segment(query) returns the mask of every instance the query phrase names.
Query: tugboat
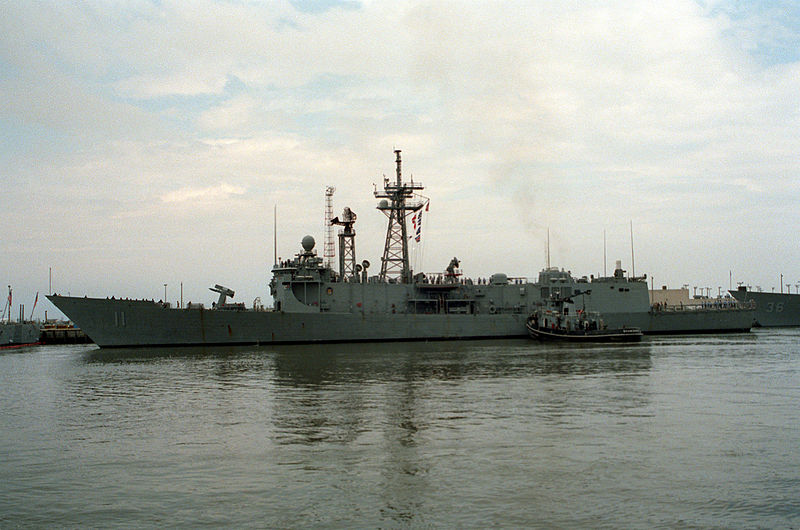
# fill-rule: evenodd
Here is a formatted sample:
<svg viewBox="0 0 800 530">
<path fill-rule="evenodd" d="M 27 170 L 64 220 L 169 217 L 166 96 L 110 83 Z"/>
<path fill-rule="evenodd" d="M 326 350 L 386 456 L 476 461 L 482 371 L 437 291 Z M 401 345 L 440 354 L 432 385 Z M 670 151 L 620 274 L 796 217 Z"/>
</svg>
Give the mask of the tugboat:
<svg viewBox="0 0 800 530">
<path fill-rule="evenodd" d="M 617 329 L 608 329 L 597 311 L 586 311 L 585 308 L 576 310 L 572 297 L 552 297 L 547 304 L 541 306 L 529 316 L 526 322 L 526 327 L 530 336 L 535 339 L 553 341 L 588 342 L 633 342 L 641 340 L 643 333 L 640 328 L 623 326 Z M 573 296 L 591 294 L 590 290 L 576 291 Z"/>
</svg>

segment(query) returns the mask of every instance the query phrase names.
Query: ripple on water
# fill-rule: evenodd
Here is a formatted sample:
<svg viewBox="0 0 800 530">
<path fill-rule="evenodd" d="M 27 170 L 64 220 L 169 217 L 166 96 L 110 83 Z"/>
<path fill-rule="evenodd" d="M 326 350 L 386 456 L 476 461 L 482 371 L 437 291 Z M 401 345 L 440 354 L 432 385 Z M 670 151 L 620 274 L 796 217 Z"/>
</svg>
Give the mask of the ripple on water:
<svg viewBox="0 0 800 530">
<path fill-rule="evenodd" d="M 84 346 L 33 350 L 24 355 L 0 356 L 0 526 L 307 526 L 704 527 L 800 527 L 794 493 L 800 489 L 799 423 L 800 330 L 738 335 L 649 338 L 637 345 L 571 347 L 540 344 L 524 340 L 269 347 L 100 350 Z"/>
</svg>

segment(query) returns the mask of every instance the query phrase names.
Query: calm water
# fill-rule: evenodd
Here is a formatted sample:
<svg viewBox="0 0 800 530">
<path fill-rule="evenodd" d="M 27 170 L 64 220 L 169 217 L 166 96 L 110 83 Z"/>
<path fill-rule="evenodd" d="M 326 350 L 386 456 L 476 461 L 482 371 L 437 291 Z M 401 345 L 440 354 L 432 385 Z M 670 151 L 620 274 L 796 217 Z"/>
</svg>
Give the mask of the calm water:
<svg viewBox="0 0 800 530">
<path fill-rule="evenodd" d="M 560 347 L 524 341 L 422 343 L 284 347 L 101 351 L 92 346 L 39 347 L 0 352 L 0 526 L 486 527 L 800 527 L 800 330 L 760 330 L 749 334 L 651 338 L 638 345 Z"/>
</svg>

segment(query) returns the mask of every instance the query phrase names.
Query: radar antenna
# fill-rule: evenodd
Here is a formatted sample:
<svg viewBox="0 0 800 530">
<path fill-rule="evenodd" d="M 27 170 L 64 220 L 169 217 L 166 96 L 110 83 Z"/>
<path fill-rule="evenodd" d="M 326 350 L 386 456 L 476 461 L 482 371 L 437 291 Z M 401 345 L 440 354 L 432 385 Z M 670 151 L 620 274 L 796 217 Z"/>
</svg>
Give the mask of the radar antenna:
<svg viewBox="0 0 800 530">
<path fill-rule="evenodd" d="M 424 203 L 419 202 L 409 202 L 415 191 L 425 189 L 420 182 L 403 183 L 402 178 L 400 150 L 395 150 L 396 158 L 396 182 L 391 184 L 389 179 L 384 177 L 384 191 L 375 190 L 374 194 L 376 198 L 385 199 L 380 201 L 377 208 L 387 216 L 388 220 L 387 232 L 384 250 L 381 260 L 380 280 L 385 281 L 389 278 L 402 283 L 411 283 L 412 273 L 409 265 L 408 236 L 406 226 L 406 216 L 421 209 Z"/>
<path fill-rule="evenodd" d="M 345 207 L 342 214 L 341 219 L 339 217 L 333 218 L 330 222 L 331 227 L 336 224 L 344 227 L 338 234 L 339 242 L 339 271 L 342 278 L 357 278 L 357 268 L 355 250 L 355 235 L 354 224 L 357 218 L 356 214 L 348 207 Z"/>
</svg>

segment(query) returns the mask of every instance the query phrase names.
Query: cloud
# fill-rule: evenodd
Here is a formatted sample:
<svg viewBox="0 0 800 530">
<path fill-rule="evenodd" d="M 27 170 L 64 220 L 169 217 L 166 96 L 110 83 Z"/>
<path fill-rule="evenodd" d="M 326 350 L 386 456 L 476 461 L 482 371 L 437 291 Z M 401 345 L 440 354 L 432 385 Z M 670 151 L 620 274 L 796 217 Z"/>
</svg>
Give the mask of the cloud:
<svg viewBox="0 0 800 530">
<path fill-rule="evenodd" d="M 552 228 L 554 257 L 576 271 L 597 273 L 603 230 L 618 226 L 622 251 L 631 219 L 643 248 L 636 264 L 683 284 L 697 274 L 718 275 L 734 261 L 754 274 L 800 260 L 800 251 L 790 248 L 800 200 L 796 154 L 800 149 L 800 62 L 787 50 L 800 34 L 795 9 L 723 2 L 678 1 L 663 5 L 646 2 L 374 2 L 308 5 L 289 2 L 218 2 L 203 0 L 107 4 L 9 4 L 0 34 L 0 124 L 7 145 L 0 148 L 9 185 L 8 218 L 48 227 L 65 249 L 107 244 L 106 254 L 138 247 L 178 262 L 197 258 L 195 210 L 208 231 L 228 240 L 231 249 L 262 248 L 273 204 L 281 211 L 282 240 L 295 241 L 308 232 L 320 237 L 324 185 L 336 185 L 335 210 L 348 205 L 359 213 L 359 251 L 376 263 L 387 222 L 374 209 L 370 184 L 394 172 L 393 148 L 403 149 L 404 173 L 424 182 L 432 200 L 425 262 L 445 266 L 454 253 L 469 255 L 464 268 L 485 275 L 505 268 L 514 273 L 534 273 L 543 262 L 542 243 L 546 226 Z M 20 221 L 7 244 L 22 252 L 30 247 L 44 257 L 49 238 L 31 239 Z M 233 203 L 242 216 L 214 215 L 219 203 Z M 784 222 L 778 231 L 768 224 L 778 214 Z M 46 213 L 30 197 L 48 204 Z M 147 238 L 166 230 L 171 237 Z M 234 238 L 229 223 L 239 223 Z"/>
<path fill-rule="evenodd" d="M 192 71 L 188 72 L 172 72 L 162 75 L 156 75 L 152 74 L 130 77 L 120 81 L 115 84 L 116 91 L 123 97 L 143 99 L 148 99 L 169 96 L 190 96 L 216 94 L 222 93 L 226 84 L 225 74 L 205 74 Z"/>
<path fill-rule="evenodd" d="M 224 183 L 215 186 L 201 187 L 185 187 L 165 194 L 160 197 L 162 202 L 172 204 L 189 202 L 193 205 L 201 204 L 218 203 L 223 201 L 234 195 L 240 195 L 244 194 L 246 190 L 242 187 L 229 185 Z"/>
</svg>

